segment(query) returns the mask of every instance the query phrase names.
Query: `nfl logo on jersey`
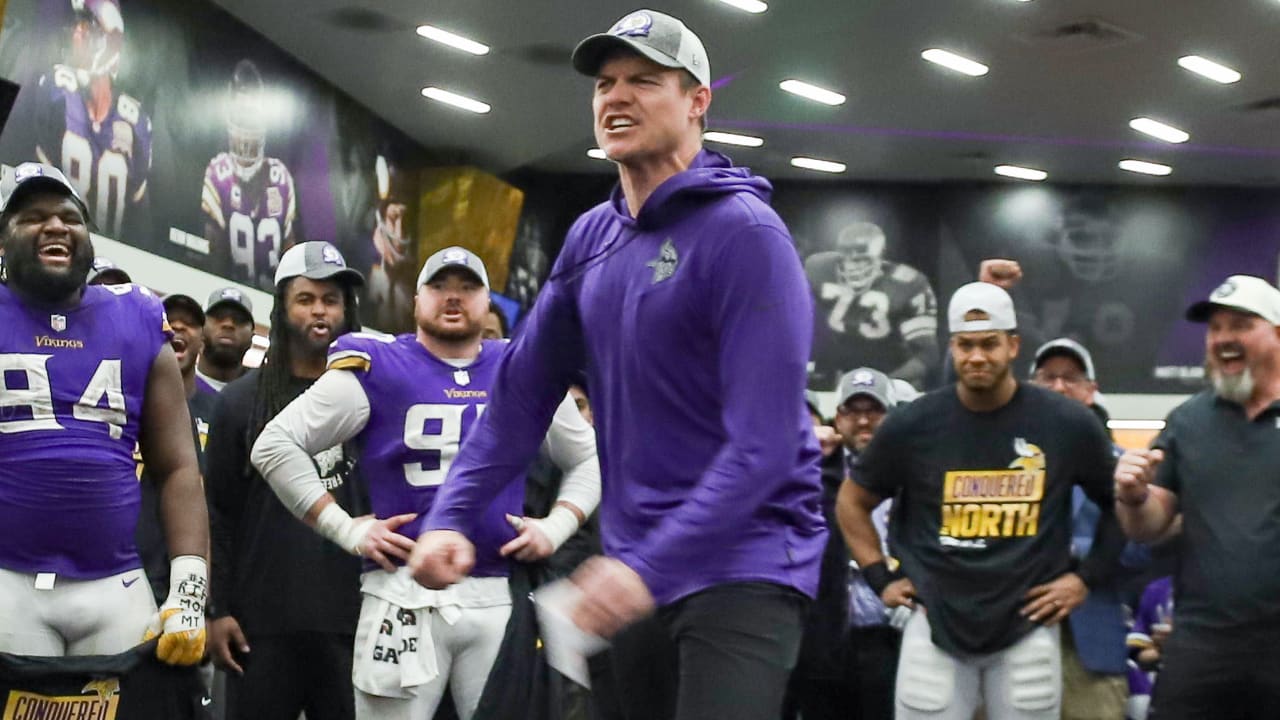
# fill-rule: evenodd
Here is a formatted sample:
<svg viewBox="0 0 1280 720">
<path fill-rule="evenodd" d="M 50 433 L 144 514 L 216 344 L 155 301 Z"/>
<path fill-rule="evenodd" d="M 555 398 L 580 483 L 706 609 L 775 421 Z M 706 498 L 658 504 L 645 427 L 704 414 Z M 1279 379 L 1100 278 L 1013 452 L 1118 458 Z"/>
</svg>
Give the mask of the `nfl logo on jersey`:
<svg viewBox="0 0 1280 720">
<path fill-rule="evenodd" d="M 457 385 L 464 386 L 469 385 L 470 381 L 470 376 L 467 370 L 463 369 L 459 369 L 454 372 L 454 380 Z"/>
<path fill-rule="evenodd" d="M 57 332 L 61 332 L 65 330 L 67 326 L 67 317 L 59 314 L 54 314 L 50 316 L 50 324 L 53 330 Z"/>
</svg>

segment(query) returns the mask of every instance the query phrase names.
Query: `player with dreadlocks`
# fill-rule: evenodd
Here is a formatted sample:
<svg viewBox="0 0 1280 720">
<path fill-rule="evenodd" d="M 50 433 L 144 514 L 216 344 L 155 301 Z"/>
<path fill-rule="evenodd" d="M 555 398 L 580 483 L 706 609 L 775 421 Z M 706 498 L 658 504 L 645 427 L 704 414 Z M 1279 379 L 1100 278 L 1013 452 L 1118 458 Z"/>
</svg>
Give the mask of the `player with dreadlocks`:
<svg viewBox="0 0 1280 720">
<path fill-rule="evenodd" d="M 210 619 L 210 650 L 215 663 L 228 673 L 228 718 L 295 720 L 304 709 L 310 720 L 344 720 L 354 716 L 350 653 L 359 610 L 359 560 L 298 523 L 249 463 L 249 451 L 265 424 L 324 373 L 328 346 L 337 336 L 360 328 L 354 292 L 365 282 L 333 245 L 323 242 L 304 242 L 284 253 L 276 273 L 269 348 L 262 367 L 229 384 L 221 393 L 208 438 L 206 487 L 211 515 L 212 552 L 218 559 L 211 582 Z M 337 446 L 312 456 L 317 470 L 340 505 L 354 517 L 367 513 L 364 487 L 353 472 L 354 461 L 345 447 Z"/>
</svg>

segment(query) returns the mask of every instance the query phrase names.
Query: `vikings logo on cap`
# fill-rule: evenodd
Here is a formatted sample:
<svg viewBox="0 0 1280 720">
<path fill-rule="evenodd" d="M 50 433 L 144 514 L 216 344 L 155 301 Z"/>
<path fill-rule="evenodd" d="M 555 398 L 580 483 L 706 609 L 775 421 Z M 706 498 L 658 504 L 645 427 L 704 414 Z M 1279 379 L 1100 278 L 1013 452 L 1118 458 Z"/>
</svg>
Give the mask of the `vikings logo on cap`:
<svg viewBox="0 0 1280 720">
<path fill-rule="evenodd" d="M 467 253 L 461 249 L 455 248 L 447 251 L 442 258 L 442 263 L 458 263 L 466 265 L 467 263 Z"/>
<path fill-rule="evenodd" d="M 851 381 L 854 386 L 861 386 L 870 387 L 875 385 L 875 378 L 873 374 L 864 370 L 856 372 Z"/>
<path fill-rule="evenodd" d="M 331 245 L 326 244 L 322 250 L 322 258 L 323 262 L 345 267 L 345 262 L 339 251 Z"/>
<path fill-rule="evenodd" d="M 31 177 L 40 176 L 44 174 L 42 166 L 37 163 L 24 163 L 15 168 L 15 181 L 20 182 Z"/>
<path fill-rule="evenodd" d="M 226 288 L 221 293 L 221 299 L 234 301 L 237 302 L 243 302 L 243 297 L 240 291 L 233 288 Z"/>
<path fill-rule="evenodd" d="M 1215 289 L 1211 295 L 1211 299 L 1217 300 L 1228 297 L 1236 292 L 1237 286 L 1233 280 L 1229 279 L 1222 283 L 1219 287 Z"/>
<path fill-rule="evenodd" d="M 648 37 L 654 21 L 651 16 L 643 12 L 638 12 L 629 15 L 616 23 L 608 33 L 615 36 Z"/>
</svg>

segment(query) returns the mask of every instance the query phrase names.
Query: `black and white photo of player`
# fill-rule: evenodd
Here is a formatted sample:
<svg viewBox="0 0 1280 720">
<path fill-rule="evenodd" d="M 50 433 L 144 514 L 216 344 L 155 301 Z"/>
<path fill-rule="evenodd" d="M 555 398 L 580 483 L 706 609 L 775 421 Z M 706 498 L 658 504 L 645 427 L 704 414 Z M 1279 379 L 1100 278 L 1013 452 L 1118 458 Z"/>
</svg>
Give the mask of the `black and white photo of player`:
<svg viewBox="0 0 1280 720">
<path fill-rule="evenodd" d="M 940 269 L 942 290 L 974 278 L 982 259 L 1005 258 L 1019 262 L 1023 278 L 1013 290 L 1023 343 L 1034 346 L 1059 336 L 1074 339 L 1092 350 L 1099 375 L 1108 378 L 1109 386 L 1150 393 L 1170 388 L 1156 375 L 1157 355 L 1170 326 L 1175 325 L 1182 289 L 1194 264 L 1183 261 L 1207 232 L 1208 215 L 1176 195 L 1107 188 L 1016 188 L 957 193 L 944 211 Z"/>
<path fill-rule="evenodd" d="M 296 242 L 297 200 L 293 176 L 283 161 L 266 155 L 268 109 L 264 79 L 253 61 L 244 58 L 236 64 L 228 87 L 227 116 L 228 150 L 219 153 L 210 160 L 205 172 L 201 200 L 206 239 L 209 243 L 213 273 L 269 292 L 273 287 L 273 277 L 281 255 Z"/>
<path fill-rule="evenodd" d="M 815 302 L 815 335 L 813 365 L 810 387 L 829 390 L 842 373 L 863 366 L 884 368 L 890 376 L 903 379 L 922 389 L 938 359 L 936 298 L 928 278 L 915 267 L 886 259 L 886 234 L 879 224 L 859 219 L 844 226 L 837 233 L 833 250 L 815 252 L 804 261 Z"/>
<path fill-rule="evenodd" d="M 40 98 L 34 119 L 39 131 L 35 153 L 39 161 L 60 168 L 84 199 L 100 232 L 124 241 L 147 231 L 148 179 L 151 170 L 152 122 L 137 98 L 122 91 L 117 84 L 125 42 L 125 23 L 118 0 L 72 0 L 73 20 L 69 33 L 64 63 L 55 64 L 50 72 L 38 80 Z"/>
</svg>

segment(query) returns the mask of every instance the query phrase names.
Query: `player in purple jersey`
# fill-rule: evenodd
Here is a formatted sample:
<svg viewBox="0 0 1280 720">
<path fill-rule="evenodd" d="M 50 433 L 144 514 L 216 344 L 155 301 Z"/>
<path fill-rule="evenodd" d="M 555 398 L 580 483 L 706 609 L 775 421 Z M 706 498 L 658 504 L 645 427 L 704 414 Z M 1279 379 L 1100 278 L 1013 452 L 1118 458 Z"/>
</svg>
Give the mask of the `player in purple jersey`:
<svg viewBox="0 0 1280 720">
<path fill-rule="evenodd" d="M 54 167 L 24 162 L 0 187 L 6 201 L 0 215 L 6 278 L 0 292 L 0 458 L 0 631 L 0 652 L 48 656 L 116 654 L 158 634 L 157 656 L 168 663 L 193 664 L 203 656 L 208 526 L 180 372 L 169 342 L 170 330 L 159 300 L 144 288 L 135 285 L 85 286 L 93 255 L 84 205 L 67 179 Z M 133 540 L 140 502 L 133 453 L 136 443 L 158 484 L 171 562 L 170 594 L 157 613 Z"/>
<path fill-rule="evenodd" d="M 35 119 L 42 132 L 35 151 L 41 162 L 61 168 L 93 213 L 100 231 L 114 238 L 136 242 L 135 235 L 146 230 L 146 221 L 140 218 L 148 201 L 147 184 L 152 158 L 152 125 L 139 100 L 118 90 L 116 83 L 123 43 L 124 24 L 118 0 L 72 0 L 76 15 L 68 64 L 55 65 L 51 73 L 38 79 L 42 99 Z"/>
<path fill-rule="evenodd" d="M 472 717 L 501 645 L 512 605 L 508 557 L 528 561 L 545 559 L 579 527 L 598 504 L 600 476 L 593 433 L 569 398 L 561 403 L 542 449 L 566 473 L 556 505 L 546 518 L 522 518 L 524 479 L 509 484 L 485 513 L 477 532 L 476 566 L 470 579 L 441 592 L 419 586 L 403 565 L 452 460 L 487 404 L 506 342 L 481 339 L 482 323 L 489 306 L 487 273 L 479 257 L 456 246 L 430 256 L 419 275 L 415 315 L 418 333 L 395 336 L 356 332 L 339 338 L 330 349 L 327 373 L 267 425 L 254 448 L 252 460 L 294 514 L 349 551 L 366 558 L 362 587 L 364 595 L 353 666 L 357 718 L 430 718 L 448 686 L 462 720 Z M 354 519 L 333 502 L 309 458 L 315 449 L 355 439 L 375 516 Z"/>
<path fill-rule="evenodd" d="M 214 271 L 223 276 L 269 292 L 274 290 L 273 277 L 282 253 L 296 243 L 295 223 L 297 212 L 297 201 L 292 174 L 281 160 L 265 156 L 265 86 L 255 64 L 246 58 L 237 64 L 232 75 L 228 116 L 229 150 L 212 157 L 205 171 L 201 203 Z"/>
</svg>

